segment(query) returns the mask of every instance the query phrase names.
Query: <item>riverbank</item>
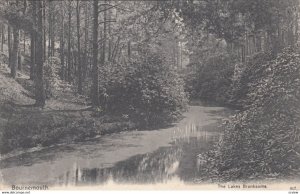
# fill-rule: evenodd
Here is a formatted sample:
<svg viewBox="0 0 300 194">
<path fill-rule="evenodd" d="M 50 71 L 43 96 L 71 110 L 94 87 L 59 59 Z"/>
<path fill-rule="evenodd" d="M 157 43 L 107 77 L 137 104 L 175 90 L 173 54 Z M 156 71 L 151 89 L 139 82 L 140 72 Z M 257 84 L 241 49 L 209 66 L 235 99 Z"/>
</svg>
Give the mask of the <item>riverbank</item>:
<svg viewBox="0 0 300 194">
<path fill-rule="evenodd" d="M 19 73 L 16 80 L 9 77 L 9 68 L 4 64 L 0 66 L 0 154 L 7 153 L 13 150 L 58 144 L 64 142 L 70 143 L 73 142 L 83 141 L 89 138 L 101 135 L 119 132 L 127 130 L 134 130 L 138 127 L 125 115 L 105 114 L 105 115 L 98 111 L 93 110 L 88 104 L 87 100 L 81 96 L 74 96 L 73 87 L 65 83 L 60 83 L 58 92 L 60 93 L 55 98 L 48 100 L 44 108 L 34 107 L 33 92 L 33 83 L 26 74 Z"/>
</svg>

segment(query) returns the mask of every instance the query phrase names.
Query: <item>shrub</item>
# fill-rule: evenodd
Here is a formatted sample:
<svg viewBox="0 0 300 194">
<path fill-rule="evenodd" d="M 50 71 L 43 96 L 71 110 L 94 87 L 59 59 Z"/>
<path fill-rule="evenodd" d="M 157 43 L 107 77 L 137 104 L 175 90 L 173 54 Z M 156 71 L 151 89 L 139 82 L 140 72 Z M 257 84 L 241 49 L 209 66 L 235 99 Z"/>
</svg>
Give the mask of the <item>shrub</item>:
<svg viewBox="0 0 300 194">
<path fill-rule="evenodd" d="M 245 108 L 251 104 L 253 103 L 247 96 L 250 91 L 251 87 L 255 87 L 255 83 L 258 79 L 262 77 L 268 63 L 272 58 L 272 57 L 271 53 L 267 53 L 261 52 L 253 55 L 249 57 L 245 63 L 239 63 L 237 64 L 235 69 L 235 73 L 232 85 L 232 96 L 231 103 L 243 108 Z"/>
<path fill-rule="evenodd" d="M 296 52 L 290 49 L 286 49 L 276 60 L 262 64 L 259 69 L 259 73 L 254 76 L 248 84 L 249 87 L 247 97 L 252 104 L 244 111 L 230 118 L 226 125 L 223 137 L 215 156 L 217 160 L 215 168 L 217 168 L 219 175 L 232 179 L 241 178 L 245 179 L 254 178 L 272 178 L 280 176 L 292 176 L 299 171 L 300 165 L 300 103 L 300 55 Z"/>
<path fill-rule="evenodd" d="M 59 59 L 55 57 L 49 57 L 44 64 L 44 81 L 45 85 L 46 97 L 49 98 L 55 96 L 56 89 L 58 88 L 59 80 L 59 69 L 60 59 Z"/>
<path fill-rule="evenodd" d="M 172 121 L 180 116 L 187 106 L 187 97 L 184 91 L 184 83 L 174 68 L 164 63 L 164 58 L 154 52 L 148 50 L 139 52 L 139 58 L 133 59 L 130 63 L 113 65 L 109 64 L 101 70 L 102 79 L 100 89 L 102 106 L 107 111 L 117 111 L 123 114 L 127 114 L 132 119 L 134 119 L 141 124 L 147 126 L 164 124 Z"/>
<path fill-rule="evenodd" d="M 0 52 L 0 64 L 8 64 L 8 58 L 7 54 L 6 54 L 2 52 Z"/>
<path fill-rule="evenodd" d="M 213 56 L 210 56 L 197 64 L 192 65 L 194 66 L 187 75 L 186 80 L 187 91 L 191 94 L 191 97 L 196 99 L 199 98 L 205 101 L 211 101 L 218 102 L 224 104 L 228 103 L 230 99 L 231 91 L 232 80 L 234 71 L 234 66 L 236 62 L 236 57 L 231 55 L 222 53 L 219 53 Z"/>
</svg>

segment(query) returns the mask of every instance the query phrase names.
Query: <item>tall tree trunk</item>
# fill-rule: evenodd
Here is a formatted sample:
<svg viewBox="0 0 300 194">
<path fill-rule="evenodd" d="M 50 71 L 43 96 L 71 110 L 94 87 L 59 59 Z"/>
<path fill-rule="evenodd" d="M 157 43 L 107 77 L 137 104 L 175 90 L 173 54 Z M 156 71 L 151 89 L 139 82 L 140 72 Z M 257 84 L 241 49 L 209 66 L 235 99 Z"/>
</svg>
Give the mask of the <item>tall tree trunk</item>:
<svg viewBox="0 0 300 194">
<path fill-rule="evenodd" d="M 54 56 L 55 54 L 55 31 L 56 29 L 55 20 L 56 22 L 55 18 L 55 14 L 53 12 L 55 9 L 54 5 L 52 5 L 52 11 L 53 9 L 52 13 L 51 22 L 52 20 L 52 25 L 51 40 L 51 48 L 50 46 L 51 52 L 51 56 Z"/>
<path fill-rule="evenodd" d="M 299 29 L 299 5 L 297 5 L 296 8 L 296 12 L 295 15 L 296 13 L 295 19 L 295 23 L 294 21 L 295 25 L 294 23 L 295 27 L 295 40 L 294 44 L 296 45 L 298 41 L 299 37 L 298 33 Z"/>
<path fill-rule="evenodd" d="M 93 0 L 93 84 L 91 93 L 92 97 L 92 102 L 93 106 L 99 106 L 99 83 L 98 60 L 98 14 L 99 16 L 98 10 L 99 12 L 98 0 Z"/>
<path fill-rule="evenodd" d="M 271 45 L 271 51 L 273 56 L 276 57 L 279 51 L 279 40 L 278 38 L 274 33 L 270 32 L 270 39 L 272 44 Z"/>
<path fill-rule="evenodd" d="M 246 41 L 245 45 L 246 45 L 245 51 L 245 55 L 246 57 L 249 56 L 250 52 L 249 51 L 249 39 L 247 31 L 246 33 L 246 37 L 245 41 Z"/>
<path fill-rule="evenodd" d="M 85 79 L 86 78 L 88 63 L 88 44 L 89 30 L 88 32 L 89 24 L 89 20 L 88 9 L 88 5 L 89 4 L 85 3 L 85 30 L 84 34 L 85 38 L 84 43 L 84 49 L 83 64 L 84 64 L 83 71 L 83 84 Z"/>
<path fill-rule="evenodd" d="M 242 62 L 245 62 L 246 60 L 246 47 L 243 43 L 242 45 Z"/>
<path fill-rule="evenodd" d="M 18 70 L 21 71 L 22 70 L 23 58 L 22 54 L 21 53 L 20 49 L 19 48 L 18 55 Z"/>
<path fill-rule="evenodd" d="M 36 35 L 36 61 L 37 65 L 36 68 L 35 91 L 36 105 L 39 106 L 43 107 L 45 104 L 45 93 L 43 75 L 43 61 L 44 57 L 43 56 L 44 52 L 43 47 L 44 42 L 43 41 L 43 15 L 41 9 L 42 11 L 42 2 L 40 1 L 35 1 L 35 2 L 37 6 L 37 29 L 38 31 Z"/>
<path fill-rule="evenodd" d="M 180 42 L 180 69 L 184 68 L 183 67 L 183 53 L 182 42 Z"/>
<path fill-rule="evenodd" d="M 35 74 L 36 58 L 36 27 L 36 3 L 34 2 L 32 2 L 32 12 L 33 28 L 34 28 L 31 33 L 31 51 L 31 56 L 30 73 L 30 79 L 33 80 L 34 80 Z"/>
<path fill-rule="evenodd" d="M 12 26 L 8 25 L 8 57 L 9 55 L 8 59 L 9 58 L 8 62 L 8 66 L 11 66 L 11 61 L 12 55 L 11 51 L 12 53 L 11 42 L 12 42 L 11 37 L 11 27 Z"/>
<path fill-rule="evenodd" d="M 265 47 L 264 45 L 265 49 L 264 51 L 269 51 L 270 49 L 270 32 L 267 31 L 265 34 Z"/>
<path fill-rule="evenodd" d="M 26 54 L 26 34 L 24 30 L 23 37 L 23 50 L 25 56 Z"/>
<path fill-rule="evenodd" d="M 4 34 L 5 25 L 3 24 L 1 24 L 1 52 L 3 52 L 4 48 L 5 37 Z"/>
<path fill-rule="evenodd" d="M 65 40 L 64 33 L 65 28 L 64 25 L 64 11 L 62 8 L 61 18 L 62 22 L 61 24 L 60 41 L 60 51 L 61 67 L 61 77 L 64 81 L 65 77 L 65 51 L 64 44 L 65 46 L 64 38 Z"/>
<path fill-rule="evenodd" d="M 20 42 L 19 37 L 20 39 L 20 31 L 16 26 L 14 27 L 13 28 L 13 47 L 11 61 L 11 76 L 14 78 L 16 78 L 18 62 L 19 43 Z"/>
<path fill-rule="evenodd" d="M 116 41 L 115 45 L 112 52 L 112 60 L 110 61 L 115 62 L 115 59 L 117 55 L 119 49 L 120 37 L 119 35 Z"/>
<path fill-rule="evenodd" d="M 48 56 L 51 57 L 52 55 L 51 49 L 51 45 L 52 41 L 51 43 L 52 31 L 52 11 L 53 13 L 52 5 L 52 1 L 50 0 L 48 0 L 49 9 L 48 14 L 48 25 L 49 23 L 48 28 Z"/>
<path fill-rule="evenodd" d="M 35 67 L 35 35 L 31 34 L 31 38 L 30 49 L 30 54 L 31 52 L 30 56 L 31 60 L 30 67 L 30 79 L 33 80 L 34 78 L 34 76 L 35 72 L 34 74 L 35 69 L 34 71 Z"/>
<path fill-rule="evenodd" d="M 108 61 L 111 61 L 112 55 L 112 44 L 111 29 L 111 22 L 109 21 L 112 21 L 112 11 L 110 8 L 108 11 L 108 22 L 109 20 L 108 25 L 108 33 L 109 37 L 108 44 Z M 109 3 L 107 4 L 110 4 L 110 0 Z"/>
<path fill-rule="evenodd" d="M 260 32 L 256 32 L 255 36 L 256 42 L 255 40 L 256 45 L 255 43 L 256 48 L 256 52 L 261 52 L 262 48 L 262 40 L 261 33 Z"/>
<path fill-rule="evenodd" d="M 67 72 L 67 81 L 70 82 L 71 82 L 71 15 L 72 17 L 71 12 L 71 1 L 69 1 L 68 14 L 68 57 Z"/>
<path fill-rule="evenodd" d="M 48 13 L 49 21 L 49 34 L 48 41 L 49 39 L 48 44 L 48 55 L 49 57 L 53 57 L 54 56 L 55 40 L 55 35 L 54 37 L 55 33 L 54 34 L 55 30 L 55 15 L 54 13 L 55 9 L 53 0 L 49 0 L 49 15 Z"/>
<path fill-rule="evenodd" d="M 104 23 L 103 34 L 103 42 L 102 49 L 103 47 L 102 52 L 102 64 L 104 67 L 106 60 L 106 46 L 107 30 L 107 12 L 105 9 L 104 14 L 104 21 L 103 25 Z M 105 0 L 105 5 L 107 1 Z M 103 8 L 106 9 L 106 8 L 107 7 Z"/>
<path fill-rule="evenodd" d="M 131 41 L 129 40 L 127 44 L 128 60 L 130 61 L 131 59 Z"/>
<path fill-rule="evenodd" d="M 77 63 L 78 65 L 78 93 L 81 94 L 82 94 L 82 70 L 81 57 L 81 53 L 80 36 L 80 7 L 79 2 L 81 1 L 77 0 L 77 4 L 76 8 L 77 14 L 76 12 L 77 20 L 77 39 L 78 55 Z"/>
<path fill-rule="evenodd" d="M 43 0 L 42 10 L 43 10 L 42 14 L 43 22 L 42 20 L 43 26 L 43 58 L 44 56 L 43 60 L 46 60 L 47 56 L 46 55 L 46 47 L 47 49 L 46 44 L 46 0 Z"/>
<path fill-rule="evenodd" d="M 27 6 L 27 0 L 23 0 L 23 14 L 27 13 L 26 12 Z"/>
<path fill-rule="evenodd" d="M 180 55 L 179 44 L 177 40 L 175 46 L 176 51 L 177 63 L 177 67 L 179 70 L 180 66 Z M 231 47 L 232 49 L 232 45 L 231 43 Z"/>
</svg>

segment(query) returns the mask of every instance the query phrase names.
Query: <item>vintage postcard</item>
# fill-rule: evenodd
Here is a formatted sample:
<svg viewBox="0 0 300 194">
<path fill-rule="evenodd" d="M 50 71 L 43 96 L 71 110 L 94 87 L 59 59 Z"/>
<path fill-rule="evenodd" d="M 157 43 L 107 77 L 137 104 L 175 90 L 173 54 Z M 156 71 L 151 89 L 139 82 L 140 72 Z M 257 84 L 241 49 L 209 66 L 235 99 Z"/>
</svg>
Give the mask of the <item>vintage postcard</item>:
<svg viewBox="0 0 300 194">
<path fill-rule="evenodd" d="M 300 0 L 0 0 L 0 191 L 11 194 L 63 190 L 169 190 L 264 191 L 279 190 L 292 194 L 297 194 L 300 187 L 300 69 L 299 22 Z"/>
</svg>

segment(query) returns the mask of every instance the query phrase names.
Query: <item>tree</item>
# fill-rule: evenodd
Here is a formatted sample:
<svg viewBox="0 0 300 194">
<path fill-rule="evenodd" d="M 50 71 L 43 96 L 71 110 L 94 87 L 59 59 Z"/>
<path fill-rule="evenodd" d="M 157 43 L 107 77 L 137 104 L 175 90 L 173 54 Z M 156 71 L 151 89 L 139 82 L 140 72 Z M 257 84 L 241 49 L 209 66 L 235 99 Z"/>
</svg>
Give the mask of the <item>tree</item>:
<svg viewBox="0 0 300 194">
<path fill-rule="evenodd" d="M 70 84 L 71 82 L 71 64 L 72 66 L 71 59 L 71 39 L 72 35 L 71 31 L 72 25 L 71 27 L 72 21 L 72 1 L 69 1 L 68 4 L 68 34 L 67 38 L 68 44 L 68 48 L 67 65 L 67 80 Z"/>
<path fill-rule="evenodd" d="M 88 67 L 88 50 L 89 34 L 89 27 L 90 23 L 89 18 L 90 14 L 89 16 L 89 8 L 88 3 L 85 3 L 85 22 L 84 39 L 84 48 L 83 65 L 84 63 L 83 71 L 82 80 L 83 78 L 82 82 L 84 83 L 86 81 L 84 81 L 87 75 Z"/>
<path fill-rule="evenodd" d="M 3 24 L 1 24 L 1 52 L 3 52 L 5 39 L 5 25 Z"/>
<path fill-rule="evenodd" d="M 10 64 L 11 70 L 11 76 L 14 78 L 16 78 L 18 62 L 19 45 L 20 40 L 19 42 L 20 31 L 17 26 L 14 26 L 13 29 L 13 46 L 12 50 L 11 65 Z"/>
<path fill-rule="evenodd" d="M 43 75 L 43 62 L 44 56 L 43 43 L 43 16 L 42 9 L 43 11 L 43 6 L 41 1 L 34 1 L 37 6 L 37 24 L 36 43 L 36 72 L 35 87 L 36 85 L 35 91 L 36 105 L 42 107 L 45 105 L 45 93 Z"/>
<path fill-rule="evenodd" d="M 8 46 L 8 56 L 9 60 L 8 61 L 8 65 L 11 66 L 11 50 L 12 52 L 11 45 L 11 27 L 12 26 L 8 25 L 8 44 L 7 42 Z"/>
<path fill-rule="evenodd" d="M 49 6 L 48 21 L 49 26 L 47 27 L 49 27 L 48 34 L 48 56 L 50 57 L 54 56 L 54 15 L 53 11 L 54 13 L 53 1 L 51 0 L 48 1 Z"/>
<path fill-rule="evenodd" d="M 36 26 L 36 2 L 35 4 L 32 0 L 31 5 L 32 3 L 32 14 L 33 30 L 31 32 L 31 41 L 30 45 L 31 51 L 31 56 L 30 73 L 30 79 L 33 80 L 34 80 L 35 73 L 36 57 L 36 30 L 35 32 Z"/>
<path fill-rule="evenodd" d="M 64 79 L 66 78 L 65 73 L 65 27 L 64 20 L 65 14 L 63 6 L 63 2 L 62 1 L 60 2 L 61 8 L 61 14 L 60 12 L 61 17 L 61 21 L 60 38 L 60 52 L 61 68 L 61 79 L 65 80 Z"/>
<path fill-rule="evenodd" d="M 98 57 L 98 25 L 99 7 L 98 2 L 99 1 L 95 0 L 93 2 L 93 50 L 92 48 L 93 54 L 93 59 L 92 63 L 93 67 L 93 82 L 91 94 L 92 100 L 92 104 L 95 106 L 99 106 L 99 76 Z"/>
<path fill-rule="evenodd" d="M 77 1 L 76 9 L 77 23 L 77 42 L 78 58 L 78 62 L 77 60 L 78 64 L 78 93 L 81 94 L 82 94 L 82 67 L 81 56 L 81 52 L 80 35 L 80 3 L 79 5 L 80 1 L 78 0 Z"/>
<path fill-rule="evenodd" d="M 47 50 L 46 43 L 46 7 L 47 9 L 46 4 L 46 0 L 42 0 L 43 9 L 42 9 L 43 25 L 43 59 L 44 61 L 47 59 L 47 55 L 46 48 Z"/>
</svg>

